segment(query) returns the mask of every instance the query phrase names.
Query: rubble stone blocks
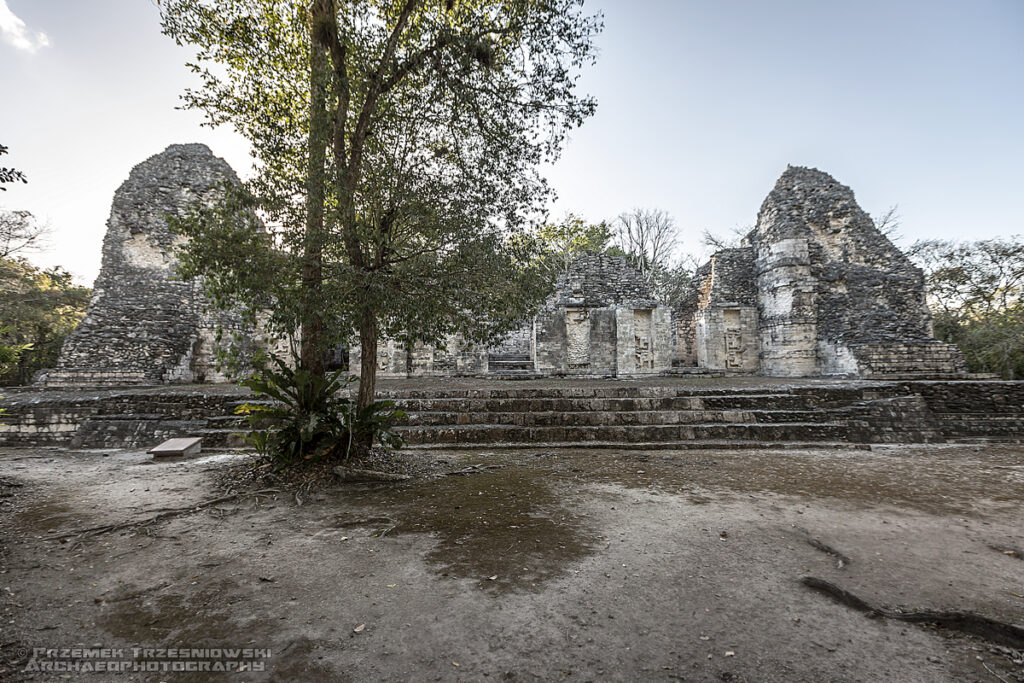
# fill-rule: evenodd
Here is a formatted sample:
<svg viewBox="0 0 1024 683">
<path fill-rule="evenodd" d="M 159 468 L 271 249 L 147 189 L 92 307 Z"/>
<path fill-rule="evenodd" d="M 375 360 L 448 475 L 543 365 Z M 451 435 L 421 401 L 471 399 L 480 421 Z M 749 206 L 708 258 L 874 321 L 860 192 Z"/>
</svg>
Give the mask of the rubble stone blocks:
<svg viewBox="0 0 1024 683">
<path fill-rule="evenodd" d="M 741 248 L 720 251 L 695 274 L 693 294 L 675 311 L 676 363 L 716 369 L 732 369 L 774 376 L 844 375 L 862 377 L 899 374 L 963 374 L 967 368 L 957 347 L 934 340 L 926 303 L 923 273 L 875 227 L 870 217 L 858 206 L 852 191 L 821 170 L 790 166 L 762 204 L 755 228 L 745 237 Z"/>
<path fill-rule="evenodd" d="M 511 376 L 641 376 L 669 372 L 739 373 L 778 376 L 948 376 L 965 373 L 965 363 L 957 347 L 933 340 L 922 272 L 881 233 L 857 203 L 851 190 L 820 170 L 790 166 L 763 203 L 754 226 L 739 248 L 720 250 L 694 274 L 691 294 L 672 311 L 654 297 L 640 273 L 621 257 L 584 253 L 556 282 L 555 290 L 535 316 L 489 348 L 453 334 L 438 345 L 381 339 L 376 361 L 380 377 Z M 56 368 L 42 373 L 37 383 L 49 386 L 102 386 L 213 382 L 228 380 L 213 367 L 217 327 L 241 331 L 235 315 L 209 311 L 200 280 L 178 281 L 173 251 L 180 238 L 168 230 L 167 215 L 182 215 L 198 202 L 208 201 L 223 181 L 238 182 L 230 167 L 202 144 L 175 145 L 136 166 L 115 195 L 103 247 L 103 263 L 85 319 L 66 341 Z M 349 368 L 356 375 L 360 369 L 359 345 L 352 345 Z"/>
<path fill-rule="evenodd" d="M 660 373 L 671 367 L 672 349 L 671 310 L 655 299 L 638 271 L 620 257 L 603 254 L 586 254 L 577 259 L 557 281 L 556 290 L 536 317 L 534 351 L 537 372 L 547 375 L 629 376 Z"/>
<path fill-rule="evenodd" d="M 419 448 L 564 447 L 725 448 L 824 445 L 839 447 L 869 443 L 937 443 L 961 440 L 976 442 L 1020 442 L 1024 436 L 1024 382 L 960 380 L 926 381 L 917 380 L 836 382 L 766 381 L 752 384 L 665 382 L 569 381 L 537 387 L 504 382 L 381 388 L 379 398 L 393 400 L 408 416 L 396 427 L 405 440 Z M 244 429 L 233 409 L 252 398 L 245 390 L 229 385 L 196 391 L 194 387 L 126 388 L 89 391 L 38 389 L 0 399 L 0 407 L 9 411 L 0 424 L 0 446 L 63 446 L 73 448 L 138 448 L 176 437 L 203 437 L 204 450 L 244 444 L 236 434 Z"/>
<path fill-rule="evenodd" d="M 103 246 L 102 265 L 85 318 L 65 342 L 56 368 L 46 371 L 37 381 L 48 386 L 157 384 L 223 381 L 227 379 L 214 368 L 215 332 L 218 323 L 231 327 L 229 316 L 208 312 L 200 280 L 176 281 L 173 250 L 182 238 L 169 231 L 167 215 L 184 215 L 190 207 L 209 198 L 224 180 L 238 182 L 230 166 L 202 144 L 174 145 L 136 166 L 115 194 Z"/>
</svg>

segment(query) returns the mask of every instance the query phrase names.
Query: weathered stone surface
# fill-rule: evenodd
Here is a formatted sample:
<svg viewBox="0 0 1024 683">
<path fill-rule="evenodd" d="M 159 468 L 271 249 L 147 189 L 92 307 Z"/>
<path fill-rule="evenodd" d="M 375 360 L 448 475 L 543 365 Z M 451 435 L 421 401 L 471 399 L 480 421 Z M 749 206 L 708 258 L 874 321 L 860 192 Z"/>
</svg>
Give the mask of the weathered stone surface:
<svg viewBox="0 0 1024 683">
<path fill-rule="evenodd" d="M 681 365 L 744 372 L 756 372 L 759 368 L 759 336 L 753 248 L 747 247 L 718 251 L 705 266 L 699 268 L 691 282 L 691 292 L 673 313 L 673 328 L 676 340 L 674 362 Z"/>
<path fill-rule="evenodd" d="M 577 259 L 566 273 L 557 280 L 555 292 L 536 317 L 534 351 L 537 372 L 548 375 L 578 375 L 623 376 L 658 373 L 670 368 L 672 351 L 671 311 L 655 299 L 638 271 L 621 258 L 602 254 L 586 254 Z"/>
<path fill-rule="evenodd" d="M 238 182 L 229 165 L 201 144 L 173 145 L 135 167 L 115 194 L 103 246 L 102 265 L 85 318 L 65 343 L 56 368 L 45 373 L 39 380 L 49 386 L 155 384 L 225 380 L 214 366 L 214 336 L 218 322 L 231 328 L 232 322 L 223 315 L 209 313 L 198 280 L 175 280 L 176 261 L 172 250 L 182 238 L 169 231 L 167 215 L 182 215 L 198 202 L 206 201 L 223 181 Z"/>
<path fill-rule="evenodd" d="M 533 387 L 496 382 L 473 388 L 446 387 L 440 383 L 420 389 L 382 389 L 379 397 L 392 399 L 409 416 L 397 430 L 417 447 L 489 447 L 503 445 L 599 446 L 660 448 L 763 447 L 769 444 L 921 443 L 956 439 L 1012 441 L 1024 440 L 1024 382 L 977 381 L 819 382 L 804 385 L 765 380 L 763 384 L 709 385 L 684 382 L 587 382 Z M 147 447 L 171 437 L 202 436 L 205 449 L 240 443 L 234 434 L 243 428 L 232 409 L 252 396 L 229 385 L 192 391 L 184 387 L 67 392 L 47 390 L 0 399 L 0 407 L 10 411 L 0 423 L 0 446 Z"/>
<path fill-rule="evenodd" d="M 790 166 L 762 204 L 755 228 L 745 237 L 743 248 L 720 251 L 695 274 L 693 294 L 675 311 L 676 363 L 760 373 L 775 376 L 850 375 L 864 377 L 889 374 L 954 374 L 966 371 L 959 349 L 933 339 L 922 272 L 875 227 L 870 217 L 857 205 L 853 192 L 821 170 Z M 755 355 L 751 346 L 756 339 L 759 350 Z"/>
</svg>

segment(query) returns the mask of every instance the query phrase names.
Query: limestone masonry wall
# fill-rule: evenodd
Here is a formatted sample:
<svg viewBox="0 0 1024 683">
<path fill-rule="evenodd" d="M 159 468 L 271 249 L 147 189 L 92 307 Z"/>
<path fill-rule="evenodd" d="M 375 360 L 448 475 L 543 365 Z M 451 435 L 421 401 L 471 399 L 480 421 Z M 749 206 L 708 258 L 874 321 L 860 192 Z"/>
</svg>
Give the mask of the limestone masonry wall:
<svg viewBox="0 0 1024 683">
<path fill-rule="evenodd" d="M 896 374 L 956 374 L 965 372 L 965 361 L 957 348 L 933 339 L 931 322 L 925 303 L 924 274 L 876 228 L 868 215 L 857 205 L 853 192 L 826 173 L 812 168 L 788 167 L 762 204 L 754 229 L 743 239 L 743 248 L 720 251 L 695 274 L 692 293 L 675 312 L 676 364 L 740 370 L 774 376 L 850 375 L 863 377 Z M 759 352 L 747 353 L 747 338 L 757 337 Z"/>
<path fill-rule="evenodd" d="M 663 372 L 671 366 L 673 350 L 673 335 L 671 311 L 657 301 L 639 272 L 620 257 L 589 253 L 580 256 L 556 282 L 555 291 L 538 314 L 535 323 L 535 367 L 540 374 L 565 375 L 629 376 Z"/>
<path fill-rule="evenodd" d="M 175 280 L 176 261 L 172 251 L 181 239 L 168 229 L 167 215 L 183 215 L 190 207 L 209 198 L 223 181 L 238 182 L 228 163 L 218 158 L 203 144 L 173 145 L 135 167 L 114 196 L 103 245 L 102 265 L 85 318 L 65 342 L 56 368 L 47 372 L 39 380 L 48 385 L 115 385 L 215 381 L 226 379 L 216 372 L 213 361 L 214 329 L 218 323 L 236 327 L 229 317 L 209 313 L 199 280 Z"/>
<path fill-rule="evenodd" d="M 558 279 L 552 294 L 534 317 L 491 348 L 468 345 L 456 334 L 437 346 L 382 339 L 376 360 L 380 377 L 424 377 L 486 374 L 628 376 L 669 372 L 674 366 L 721 374 L 729 372 L 793 377 L 831 375 L 878 377 L 907 374 L 942 376 L 964 374 L 965 362 L 957 347 L 933 340 L 922 272 L 882 234 L 856 202 L 852 191 L 821 170 L 790 166 L 762 203 L 755 225 L 739 247 L 717 251 L 693 276 L 690 293 L 672 312 L 655 298 L 640 272 L 619 256 L 584 253 Z M 198 203 L 210 201 L 222 182 L 238 182 L 230 167 L 202 144 L 174 145 L 136 166 L 114 197 L 103 246 L 102 266 L 85 319 L 67 339 L 56 368 L 42 373 L 37 382 L 47 386 L 139 385 L 224 381 L 215 366 L 215 328 L 241 331 L 238 317 L 210 310 L 198 280 L 177 280 L 174 250 L 180 239 L 169 230 L 167 216 L 181 216 Z M 350 372 L 360 372 L 358 345 L 350 351 Z"/>
</svg>

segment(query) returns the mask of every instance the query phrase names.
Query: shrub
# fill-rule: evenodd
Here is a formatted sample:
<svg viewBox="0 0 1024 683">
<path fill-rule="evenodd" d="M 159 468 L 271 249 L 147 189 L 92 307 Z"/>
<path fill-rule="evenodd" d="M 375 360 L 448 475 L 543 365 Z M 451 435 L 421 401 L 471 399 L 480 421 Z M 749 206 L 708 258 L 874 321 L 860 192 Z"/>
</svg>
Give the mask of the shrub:
<svg viewBox="0 0 1024 683">
<path fill-rule="evenodd" d="M 242 415 L 252 429 L 245 438 L 259 453 L 272 459 L 280 469 L 323 459 L 344 461 L 358 454 L 356 444 L 378 442 L 385 447 L 400 448 L 404 443 L 393 427 L 395 422 L 405 417 L 405 413 L 395 409 L 392 401 L 378 401 L 360 410 L 348 399 L 337 395 L 339 391 L 356 380 L 340 370 L 320 376 L 301 368 L 294 369 L 281 359 L 272 357 L 277 370 L 265 367 L 241 383 L 251 389 L 257 397 L 267 397 L 267 402 L 248 402 L 236 408 L 236 414 Z"/>
</svg>

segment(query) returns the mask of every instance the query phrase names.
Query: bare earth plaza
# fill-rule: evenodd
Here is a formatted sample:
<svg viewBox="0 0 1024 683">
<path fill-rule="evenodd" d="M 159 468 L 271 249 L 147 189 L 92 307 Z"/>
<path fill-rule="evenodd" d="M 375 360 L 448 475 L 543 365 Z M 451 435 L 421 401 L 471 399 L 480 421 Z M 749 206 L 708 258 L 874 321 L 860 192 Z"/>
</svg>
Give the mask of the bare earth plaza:
<svg viewBox="0 0 1024 683">
<path fill-rule="evenodd" d="M 638 195 L 653 204 L 681 194 L 629 166 L 601 191 L 573 194 L 611 171 L 582 162 L 560 177 L 606 102 L 598 72 L 620 86 L 635 51 L 677 49 L 637 40 L 658 7 L 701 37 L 703 21 L 724 40 L 758 21 L 781 32 L 762 47 L 802 87 L 785 31 L 838 25 L 837 46 L 858 22 L 934 20 L 927 30 L 976 45 L 977 69 L 1024 69 L 1024 12 L 997 0 L 948 12 L 908 0 L 906 17 L 872 6 L 831 10 L 805 4 L 733 8 L 572 0 L 311 0 L 163 0 L 116 16 L 167 47 L 167 68 L 192 79 L 173 89 L 192 138 L 152 138 L 90 163 L 117 182 L 104 192 L 105 221 L 82 209 L 89 237 L 75 250 L 44 199 L 80 190 L 56 185 L 31 115 L 1 123 L 0 281 L 0 680 L 181 681 L 1024 681 L 1024 242 L 1018 233 L 1024 193 L 998 192 L 1009 221 L 984 228 L 953 220 L 971 192 L 989 189 L 973 167 L 955 177 L 965 196 L 926 190 L 954 232 L 919 225 L 917 204 L 870 214 L 856 179 L 865 179 L 869 198 L 924 191 L 901 170 L 862 171 L 851 136 L 869 121 L 830 107 L 842 144 L 796 121 L 810 91 L 757 101 L 765 117 L 787 112 L 772 148 L 750 153 L 742 201 L 751 211 L 730 232 L 701 229 L 682 209 L 633 208 L 612 218 L 582 204 Z M 0 0 L 0 47 L 16 66 L 0 79 L 5 91 L 22 88 L 37 59 L 84 66 L 99 47 L 71 51 L 73 32 L 53 9 Z M 686 50 L 672 73 L 680 89 L 759 68 L 757 54 L 702 61 Z M 971 111 L 995 130 L 1024 110 L 1022 94 L 1002 91 Z M 655 114 L 635 113 L 667 140 L 635 154 L 692 167 Z M 923 81 L 939 69 L 905 47 L 890 57 Z M 861 69 L 888 83 L 885 67 L 847 54 L 820 68 Z M 990 165 L 1017 158 L 1024 132 L 986 148 Z M 211 128 L 229 130 L 243 155 L 221 158 Z M 947 86 L 970 88 L 976 77 L 952 70 Z M 755 138 L 735 117 L 723 135 Z"/>
</svg>

